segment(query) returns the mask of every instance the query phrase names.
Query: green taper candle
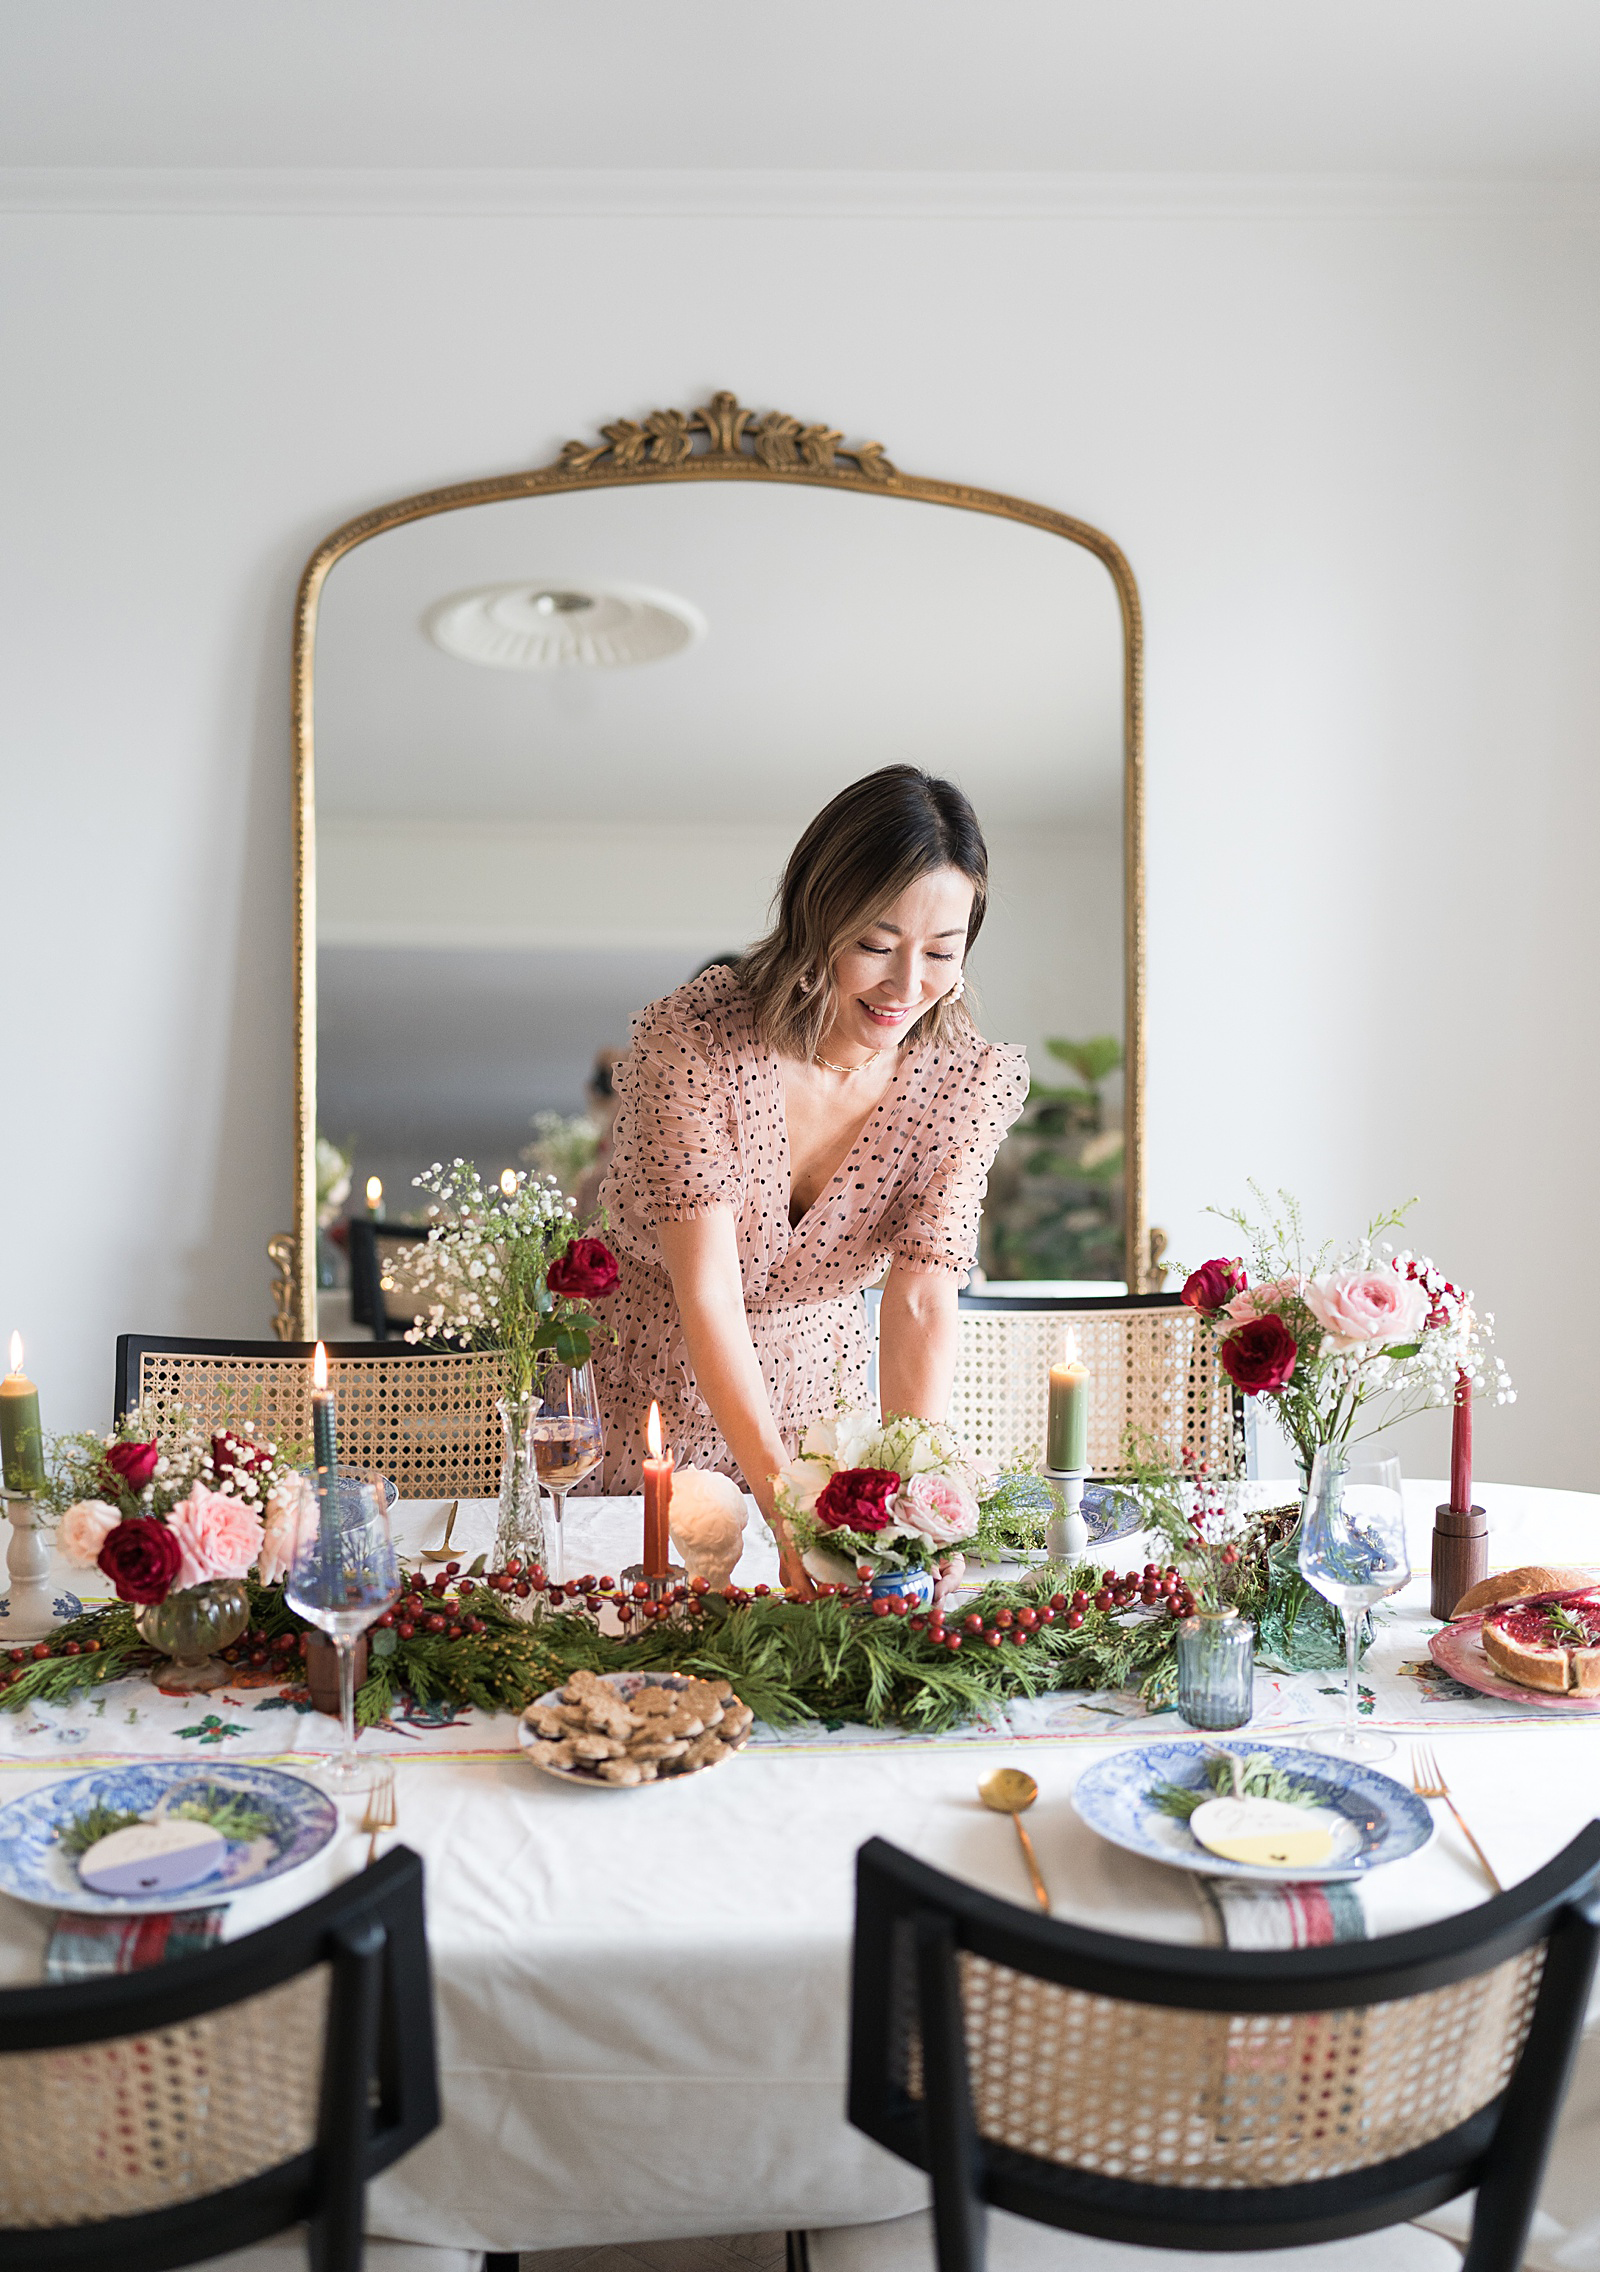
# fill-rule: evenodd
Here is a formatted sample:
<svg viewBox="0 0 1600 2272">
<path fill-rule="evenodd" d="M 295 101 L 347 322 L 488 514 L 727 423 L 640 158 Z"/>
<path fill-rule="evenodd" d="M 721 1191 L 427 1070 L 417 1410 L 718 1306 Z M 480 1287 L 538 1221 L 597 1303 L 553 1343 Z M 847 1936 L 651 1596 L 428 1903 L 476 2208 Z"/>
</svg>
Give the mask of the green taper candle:
<svg viewBox="0 0 1600 2272">
<path fill-rule="evenodd" d="M 1063 1362 L 1053 1365 L 1050 1370 L 1046 1466 L 1054 1472 L 1083 1472 L 1087 1466 L 1087 1445 L 1089 1373 L 1081 1360 L 1075 1354 Z"/>
<path fill-rule="evenodd" d="M 41 1492 L 46 1482 L 37 1387 L 22 1371 L 23 1346 L 20 1334 L 13 1332 L 10 1347 L 11 1370 L 0 1383 L 0 1469 L 6 1490 L 32 1497 Z"/>
</svg>

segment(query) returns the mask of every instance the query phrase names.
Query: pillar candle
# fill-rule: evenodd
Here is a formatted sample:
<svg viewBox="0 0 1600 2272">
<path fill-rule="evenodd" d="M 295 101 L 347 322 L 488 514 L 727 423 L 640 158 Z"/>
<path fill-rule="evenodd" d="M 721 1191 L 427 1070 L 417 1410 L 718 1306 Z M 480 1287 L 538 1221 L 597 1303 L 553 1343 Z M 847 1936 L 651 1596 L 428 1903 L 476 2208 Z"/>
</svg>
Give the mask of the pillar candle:
<svg viewBox="0 0 1600 2272">
<path fill-rule="evenodd" d="M 22 1372 L 23 1346 L 20 1334 L 12 1333 L 10 1347 L 11 1370 L 0 1383 L 0 1469 L 6 1490 L 31 1497 L 42 1491 L 46 1482 L 36 1385 Z"/>
<path fill-rule="evenodd" d="M 1472 1385 L 1469 1373 L 1461 1372 L 1458 1376 L 1454 1395 L 1449 1506 L 1452 1512 L 1468 1513 L 1472 1505 Z"/>
<path fill-rule="evenodd" d="M 1070 1348 L 1064 1360 L 1050 1367 L 1046 1466 L 1057 1472 L 1081 1472 L 1087 1468 L 1087 1444 L 1089 1373 L 1075 1349 Z"/>
<path fill-rule="evenodd" d="M 332 1475 L 337 1468 L 336 1397 L 328 1383 L 328 1364 L 324 1345 L 318 1341 L 313 1363 L 312 1419 L 315 1468 Z"/>
<path fill-rule="evenodd" d="M 644 1512 L 642 1565 L 647 1577 L 664 1577 L 668 1568 L 669 1515 L 672 1492 L 673 1456 L 670 1451 L 663 1452 L 661 1427 L 658 1404 L 652 1401 L 646 1430 L 648 1454 L 643 1466 Z"/>
</svg>

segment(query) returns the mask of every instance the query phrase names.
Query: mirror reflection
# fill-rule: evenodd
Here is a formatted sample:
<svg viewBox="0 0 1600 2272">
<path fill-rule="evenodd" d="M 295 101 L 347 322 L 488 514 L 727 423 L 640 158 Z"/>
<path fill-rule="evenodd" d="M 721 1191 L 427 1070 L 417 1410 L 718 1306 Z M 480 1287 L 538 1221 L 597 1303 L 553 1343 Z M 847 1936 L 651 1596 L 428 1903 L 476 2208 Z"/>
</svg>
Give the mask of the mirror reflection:
<svg viewBox="0 0 1600 2272">
<path fill-rule="evenodd" d="M 315 666 L 320 1317 L 336 1332 L 348 1300 L 348 1257 L 328 1234 L 348 1212 L 421 1217 L 413 1176 L 436 1160 L 475 1159 L 488 1176 L 520 1163 L 551 1171 L 586 1200 L 597 1191 L 612 1107 L 610 1069 L 640 1008 L 761 935 L 783 862 L 805 822 L 845 783 L 897 761 L 955 780 L 975 804 L 991 848 L 991 911 L 969 965 L 976 1018 L 989 1038 L 1026 1047 L 1035 1080 L 1029 1108 L 997 1160 L 983 1217 L 982 1266 L 989 1279 L 1104 1284 L 1122 1281 L 1123 633 L 1113 582 L 1097 558 L 1060 537 L 1000 518 L 901 497 L 708 479 L 493 501 L 390 529 L 337 561 L 322 593 Z"/>
</svg>

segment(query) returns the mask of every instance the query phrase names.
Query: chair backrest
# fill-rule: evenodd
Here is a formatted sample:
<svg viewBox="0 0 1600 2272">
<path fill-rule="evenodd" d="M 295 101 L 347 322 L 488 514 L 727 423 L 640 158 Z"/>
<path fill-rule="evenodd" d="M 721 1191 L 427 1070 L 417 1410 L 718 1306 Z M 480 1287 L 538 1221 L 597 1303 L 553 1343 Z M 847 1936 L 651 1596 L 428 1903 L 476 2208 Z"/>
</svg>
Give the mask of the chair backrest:
<svg viewBox="0 0 1600 2272">
<path fill-rule="evenodd" d="M 1478 2187 L 1472 2272 L 1516 2272 L 1600 1948 L 1600 1823 L 1594 1823 L 1523 1885 L 1467 1914 L 1406 1934 L 1309 1950 L 1258 1953 L 1172 1947 L 1072 1927 L 993 1899 L 874 1839 L 858 1855 L 849 2114 L 870 2137 L 932 2175 L 941 2272 L 982 2272 L 984 2204 L 1105 2238 L 1154 2247 L 1285 2248 L 1396 2224 Z"/>
<path fill-rule="evenodd" d="M 71 2267 L 153 2272 L 231 2251 L 308 2220 L 320 2272 L 358 2272 L 364 2185 L 439 2125 L 439 2104 L 420 1859 L 399 1847 L 372 1869 L 265 1931 L 164 1966 L 72 1984 L 0 1991 L 0 2251 L 8 2272 L 65 2272 Z"/>
<path fill-rule="evenodd" d="M 380 1472 L 393 1480 L 402 1498 L 493 1498 L 499 1489 L 503 1445 L 495 1407 L 503 1387 L 503 1358 L 496 1351 L 427 1352 L 403 1343 L 331 1344 L 328 1349 L 330 1384 L 336 1392 L 341 1463 L 355 1470 Z M 250 1421 L 280 1442 L 311 1446 L 311 1344 L 272 1342 L 237 1343 L 158 1336 L 123 1335 L 118 1341 L 115 1409 L 118 1416 L 144 1401 L 180 1407 L 204 1429 Z"/>
<path fill-rule="evenodd" d="M 1133 1427 L 1175 1465 L 1186 1446 L 1223 1476 L 1243 1471 L 1243 1453 L 1234 1390 L 1218 1360 L 1215 1336 L 1197 1313 L 1173 1295 L 1094 1298 L 1075 1303 L 989 1295 L 961 1297 L 957 1365 L 949 1418 L 977 1457 L 1007 1461 L 1020 1452 L 1042 1456 L 1045 1445 L 1049 1367 L 1061 1358 L 1070 1332 L 1089 1371 L 1088 1462 L 1093 1473 L 1113 1474 L 1124 1466 L 1127 1431 Z"/>
</svg>

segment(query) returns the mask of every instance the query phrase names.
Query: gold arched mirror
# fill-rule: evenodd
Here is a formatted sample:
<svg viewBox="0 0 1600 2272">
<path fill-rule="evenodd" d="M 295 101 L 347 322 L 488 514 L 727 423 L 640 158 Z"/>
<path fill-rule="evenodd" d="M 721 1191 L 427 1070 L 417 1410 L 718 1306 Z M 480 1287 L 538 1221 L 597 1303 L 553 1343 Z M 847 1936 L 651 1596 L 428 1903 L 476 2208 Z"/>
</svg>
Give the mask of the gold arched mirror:
<svg viewBox="0 0 1600 2272">
<path fill-rule="evenodd" d="M 1037 1091 L 996 1165 L 983 1229 L 983 1269 L 992 1281 L 1043 1287 L 1145 1284 L 1141 640 L 1137 587 L 1119 547 L 1094 528 L 1039 503 L 901 472 L 882 449 L 718 393 L 705 408 L 618 421 L 544 468 L 409 497 L 350 521 L 318 546 L 300 584 L 294 659 L 296 1092 L 296 1216 L 293 1241 L 277 1241 L 282 1333 L 339 1335 L 349 1311 L 335 1249 L 317 1231 L 343 1154 L 358 1213 L 368 1176 L 381 1180 L 391 1221 L 413 1202 L 412 1175 L 459 1154 L 493 1174 L 533 1148 L 581 1153 L 586 1085 L 600 1051 L 625 1045 L 632 1012 L 759 933 L 785 853 L 808 818 L 849 779 L 898 759 L 956 778 L 975 803 L 992 847 L 992 908 L 970 964 L 979 1023 L 991 1037 L 1028 1046 Z"/>
</svg>

